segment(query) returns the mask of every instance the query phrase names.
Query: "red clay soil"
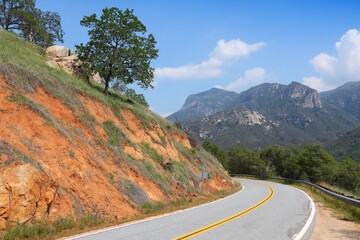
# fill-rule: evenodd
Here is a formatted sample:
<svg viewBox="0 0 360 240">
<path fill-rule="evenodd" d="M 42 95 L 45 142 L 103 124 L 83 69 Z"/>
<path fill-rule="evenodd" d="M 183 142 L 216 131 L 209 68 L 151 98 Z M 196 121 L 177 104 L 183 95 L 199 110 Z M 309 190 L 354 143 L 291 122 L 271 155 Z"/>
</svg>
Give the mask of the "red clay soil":
<svg viewBox="0 0 360 240">
<path fill-rule="evenodd" d="M 60 216 L 78 215 L 86 213 L 106 215 L 115 218 L 122 218 L 131 216 L 140 211 L 129 200 L 128 196 L 118 190 L 113 180 L 119 178 L 128 179 L 140 186 L 147 194 L 150 200 L 159 201 L 173 199 L 178 195 L 186 194 L 186 190 L 177 184 L 171 185 L 171 192 L 167 193 L 157 184 L 141 173 L 131 168 L 106 145 L 107 135 L 102 126 L 105 121 L 111 121 L 117 125 L 135 145 L 145 143 L 158 152 L 165 159 L 186 160 L 195 171 L 199 171 L 194 164 L 195 159 L 189 159 L 175 148 L 174 142 L 178 142 L 191 150 L 191 146 L 186 136 L 176 132 L 161 128 L 159 124 L 154 123 L 152 128 L 143 126 L 140 119 L 130 110 L 121 109 L 122 121 L 113 114 L 112 110 L 99 101 L 86 96 L 78 96 L 88 112 L 96 119 L 94 132 L 77 119 L 72 109 L 40 88 L 34 94 L 24 94 L 28 98 L 45 109 L 56 121 L 57 126 L 49 124 L 42 115 L 25 104 L 13 101 L 9 98 L 16 93 L 0 75 L 0 141 L 1 145 L 0 156 L 0 229 L 5 229 L 9 224 L 47 218 L 54 219 Z M 214 172 L 214 177 L 207 182 L 207 190 L 212 191 L 229 188 L 231 184 L 229 180 L 222 179 L 218 174 Z M 123 146 L 123 151 L 137 161 L 154 161 L 145 157 L 140 147 L 135 148 L 126 142 Z M 36 162 L 12 160 L 13 154 L 9 149 L 15 149 Z M 59 129 L 65 129 L 69 136 L 63 135 Z M 164 170 L 159 168 L 159 173 Z"/>
</svg>

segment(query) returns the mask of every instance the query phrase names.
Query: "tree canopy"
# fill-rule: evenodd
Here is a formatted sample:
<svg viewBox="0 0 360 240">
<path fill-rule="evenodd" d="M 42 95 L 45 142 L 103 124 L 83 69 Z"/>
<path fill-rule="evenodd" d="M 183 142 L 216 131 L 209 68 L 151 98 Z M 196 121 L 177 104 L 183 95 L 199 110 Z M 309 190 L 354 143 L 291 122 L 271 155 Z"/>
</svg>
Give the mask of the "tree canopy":
<svg viewBox="0 0 360 240">
<path fill-rule="evenodd" d="M 304 180 L 316 183 L 320 183 L 325 182 L 349 191 L 360 194 L 360 164 L 352 159 L 347 158 L 337 162 L 332 156 L 322 149 L 321 145 L 315 144 L 308 144 L 304 146 L 296 146 L 284 147 L 275 145 L 269 146 L 261 151 L 256 151 L 235 145 L 231 146 L 227 152 L 222 151 L 215 143 L 205 142 L 202 147 L 216 157 L 222 162 L 222 159 L 226 159 L 230 173 L 235 174 L 251 174 L 266 178 L 268 176 L 277 176 L 286 178 Z"/>
<path fill-rule="evenodd" d="M 202 146 L 203 146 L 203 148 L 211 154 L 218 159 L 218 160 L 226 170 L 230 170 L 229 161 L 226 152 L 222 150 L 219 146 L 209 141 L 205 141 Z"/>
<path fill-rule="evenodd" d="M 35 0 L 0 0 L 0 25 L 3 29 L 16 32 L 22 37 L 32 43 L 45 47 L 52 45 L 56 41 L 63 42 L 63 37 L 64 33 L 61 26 L 61 16 L 56 12 L 44 12 L 35 7 Z"/>
<path fill-rule="evenodd" d="M 136 83 L 143 88 L 152 87 L 154 73 L 154 69 L 150 65 L 151 59 L 156 59 L 158 55 L 158 51 L 155 47 L 156 43 L 154 36 L 152 34 L 146 35 L 146 28 L 142 22 L 133 14 L 133 10 L 126 9 L 125 11 L 114 7 L 103 9 L 102 14 L 98 19 L 96 14 L 84 17 L 81 22 L 81 25 L 90 28 L 88 32 L 90 40 L 85 44 L 76 45 L 79 60 L 83 62 L 89 63 L 89 73 L 92 74 L 98 73 L 106 85 L 104 91 L 108 95 L 109 83 L 115 81 L 119 81 L 127 84 Z"/>
</svg>

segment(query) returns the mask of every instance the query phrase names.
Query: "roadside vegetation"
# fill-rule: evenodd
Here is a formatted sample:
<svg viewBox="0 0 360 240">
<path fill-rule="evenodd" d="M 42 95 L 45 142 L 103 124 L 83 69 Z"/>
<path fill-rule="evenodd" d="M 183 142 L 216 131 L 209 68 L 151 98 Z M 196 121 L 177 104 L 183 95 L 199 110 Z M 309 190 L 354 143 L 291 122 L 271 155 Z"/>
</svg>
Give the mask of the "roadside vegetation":
<svg viewBox="0 0 360 240">
<path fill-rule="evenodd" d="M 325 194 L 318 190 L 309 186 L 302 184 L 296 183 L 292 184 L 292 185 L 303 190 L 307 193 L 316 201 L 318 201 L 322 203 L 328 208 L 332 209 L 337 215 L 340 219 L 348 221 L 352 221 L 360 224 L 360 208 L 358 208 L 342 202 Z"/>
<path fill-rule="evenodd" d="M 348 158 L 336 160 L 319 145 L 315 144 L 310 144 L 303 146 L 292 146 L 287 148 L 280 146 L 270 146 L 260 151 L 256 151 L 239 146 L 231 146 L 227 152 L 221 149 L 216 144 L 209 142 L 204 142 L 203 147 L 210 153 L 216 157 L 231 174 L 247 174 L 256 175 L 262 178 L 269 176 L 275 176 L 299 180 L 303 180 L 318 184 L 335 191 L 357 199 L 360 194 L 360 163 Z"/>
</svg>

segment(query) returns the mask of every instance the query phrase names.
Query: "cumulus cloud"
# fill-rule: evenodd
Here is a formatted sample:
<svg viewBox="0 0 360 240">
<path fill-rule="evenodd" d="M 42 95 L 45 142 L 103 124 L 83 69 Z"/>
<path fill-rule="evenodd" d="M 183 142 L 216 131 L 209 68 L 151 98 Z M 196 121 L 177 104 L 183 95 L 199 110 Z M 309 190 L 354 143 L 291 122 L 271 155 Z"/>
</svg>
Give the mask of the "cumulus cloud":
<svg viewBox="0 0 360 240">
<path fill-rule="evenodd" d="M 249 44 L 238 39 L 234 39 L 229 41 L 219 40 L 215 48 L 211 53 L 208 59 L 205 60 L 198 64 L 185 65 L 177 67 L 173 67 L 155 68 L 155 76 L 156 80 L 163 79 L 174 79 L 183 80 L 202 79 L 206 78 L 217 77 L 222 74 L 222 66 L 227 63 L 244 56 L 248 56 L 252 52 L 258 51 L 266 45 L 265 43 L 261 42 L 253 44 Z"/>
<path fill-rule="evenodd" d="M 215 86 L 218 88 L 230 91 L 239 91 L 259 84 L 265 82 L 266 76 L 266 70 L 262 68 L 258 67 L 246 70 L 243 76 L 225 86 Z"/>
<path fill-rule="evenodd" d="M 351 29 L 346 32 L 340 39 L 340 41 L 335 43 L 335 47 L 336 53 L 334 57 L 326 53 L 321 53 L 314 57 L 310 62 L 320 76 L 318 77 L 307 77 L 303 78 L 304 83 L 306 82 L 319 91 L 328 90 L 332 88 L 336 87 L 349 81 L 360 81 L 360 34 L 359 30 Z"/>
<path fill-rule="evenodd" d="M 258 50 L 264 47 L 265 43 L 262 42 L 253 44 L 248 44 L 238 39 L 234 39 L 226 42 L 225 40 L 219 40 L 216 47 L 211 54 L 212 58 L 215 58 L 223 60 L 227 59 L 236 58 L 249 55 L 250 53 Z"/>
</svg>

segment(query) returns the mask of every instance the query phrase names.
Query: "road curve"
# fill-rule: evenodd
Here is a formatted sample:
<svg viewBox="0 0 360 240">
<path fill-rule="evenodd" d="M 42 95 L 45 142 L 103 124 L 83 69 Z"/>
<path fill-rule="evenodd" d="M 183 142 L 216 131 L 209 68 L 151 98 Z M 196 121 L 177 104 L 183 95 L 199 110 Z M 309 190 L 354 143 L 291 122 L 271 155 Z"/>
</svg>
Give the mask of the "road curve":
<svg viewBox="0 0 360 240">
<path fill-rule="evenodd" d="M 212 203 L 156 218 L 123 225 L 109 229 L 92 233 L 69 238 L 68 239 L 79 240 L 81 239 L 92 240 L 104 239 L 113 240 L 168 239 L 265 239 L 282 239 L 302 239 L 301 236 L 306 232 L 304 226 L 310 224 L 309 217 L 314 214 L 312 201 L 306 194 L 299 190 L 288 186 L 276 183 L 254 180 L 236 179 L 245 187 L 242 191 L 224 199 Z M 305 234 L 303 239 L 309 236 Z"/>
</svg>

